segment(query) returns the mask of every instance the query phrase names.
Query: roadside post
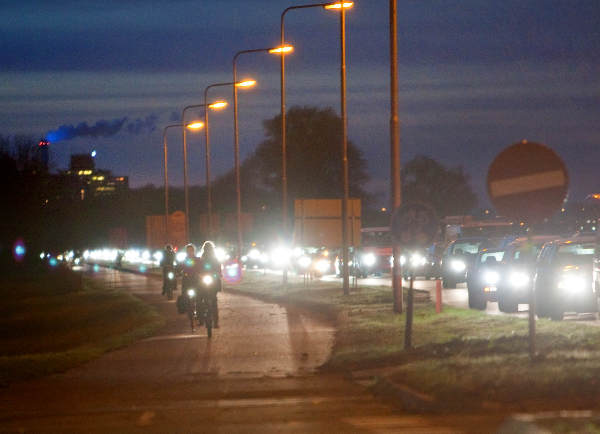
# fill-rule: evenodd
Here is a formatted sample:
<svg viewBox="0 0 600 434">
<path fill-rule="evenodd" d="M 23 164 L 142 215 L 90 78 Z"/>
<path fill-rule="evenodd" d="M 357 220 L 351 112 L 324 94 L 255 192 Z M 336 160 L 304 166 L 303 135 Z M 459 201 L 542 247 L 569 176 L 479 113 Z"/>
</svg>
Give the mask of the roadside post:
<svg viewBox="0 0 600 434">
<path fill-rule="evenodd" d="M 561 158 L 551 149 L 544 145 L 524 140 L 506 148 L 496 156 L 489 168 L 487 178 L 487 187 L 489 196 L 498 214 L 518 221 L 532 224 L 539 223 L 548 218 L 561 207 L 567 195 L 569 180 L 567 169 Z M 529 353 L 532 360 L 536 357 L 536 334 L 535 311 L 536 298 L 535 289 L 532 285 L 529 296 Z"/>
<path fill-rule="evenodd" d="M 412 329 L 414 305 L 414 274 L 410 262 L 408 254 L 415 249 L 423 249 L 429 247 L 433 242 L 438 230 L 438 222 L 436 214 L 432 207 L 426 203 L 418 202 L 410 202 L 403 205 L 395 211 L 392 217 L 391 228 L 392 238 L 395 245 L 400 247 L 400 254 L 404 253 L 406 256 L 405 267 L 409 267 L 409 286 L 407 295 L 406 318 L 404 345 L 405 350 L 412 348 Z M 400 293 L 394 296 L 402 298 L 402 288 L 399 289 Z M 394 258 L 394 263 L 400 263 L 400 258 Z"/>
<path fill-rule="evenodd" d="M 440 279 L 436 279 L 436 313 L 439 313 L 438 314 L 442 312 L 442 286 L 441 281 Z"/>
</svg>

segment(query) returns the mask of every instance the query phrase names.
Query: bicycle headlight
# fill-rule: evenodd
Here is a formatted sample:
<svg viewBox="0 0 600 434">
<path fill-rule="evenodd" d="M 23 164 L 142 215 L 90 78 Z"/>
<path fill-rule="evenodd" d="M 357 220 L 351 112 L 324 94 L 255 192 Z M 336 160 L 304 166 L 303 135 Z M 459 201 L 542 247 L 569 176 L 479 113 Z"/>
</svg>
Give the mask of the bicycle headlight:
<svg viewBox="0 0 600 434">
<path fill-rule="evenodd" d="M 213 277 L 209 275 L 205 275 L 202 278 L 202 282 L 207 286 L 211 286 L 214 281 Z"/>
<path fill-rule="evenodd" d="M 167 277 L 169 278 L 167 279 L 173 280 L 175 276 L 176 275 L 172 272 L 168 272 Z"/>
<path fill-rule="evenodd" d="M 187 292 L 188 297 L 192 298 L 195 297 L 196 293 L 197 292 L 193 289 L 188 289 Z"/>
</svg>

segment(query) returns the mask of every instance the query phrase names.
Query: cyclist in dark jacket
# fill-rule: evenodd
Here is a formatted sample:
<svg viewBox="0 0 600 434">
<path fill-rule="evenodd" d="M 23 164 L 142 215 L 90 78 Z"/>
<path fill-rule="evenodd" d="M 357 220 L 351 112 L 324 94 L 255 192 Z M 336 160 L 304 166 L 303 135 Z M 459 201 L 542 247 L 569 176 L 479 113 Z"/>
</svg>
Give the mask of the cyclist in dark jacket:
<svg viewBox="0 0 600 434">
<path fill-rule="evenodd" d="M 219 325 L 218 305 L 217 294 L 221 289 L 222 283 L 221 268 L 221 264 L 217 258 L 214 244 L 210 241 L 206 241 L 202 247 L 202 255 L 200 259 L 199 273 L 210 273 L 216 280 L 206 294 L 207 300 L 212 305 L 214 316 L 214 327 L 218 329 Z"/>
<path fill-rule="evenodd" d="M 169 278 L 168 275 L 175 272 L 175 253 L 172 246 L 169 244 L 167 244 L 163 253 L 163 257 L 161 263 L 163 275 L 163 285 L 162 294 L 165 296 Z"/>
</svg>

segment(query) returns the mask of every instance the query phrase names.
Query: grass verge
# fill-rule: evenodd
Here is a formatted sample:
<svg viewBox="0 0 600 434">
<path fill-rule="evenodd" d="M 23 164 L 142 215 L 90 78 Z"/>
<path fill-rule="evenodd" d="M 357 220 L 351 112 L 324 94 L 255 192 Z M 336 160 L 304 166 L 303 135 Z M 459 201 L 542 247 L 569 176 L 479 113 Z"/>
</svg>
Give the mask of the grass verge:
<svg viewBox="0 0 600 434">
<path fill-rule="evenodd" d="M 445 307 L 443 314 L 436 314 L 432 303 L 422 299 L 416 304 L 413 329 L 413 349 L 404 351 L 405 315 L 397 315 L 391 312 L 392 297 L 390 288 L 359 288 L 347 296 L 342 295 L 338 283 L 331 284 L 319 282 L 305 289 L 302 284 L 292 283 L 285 293 L 281 290 L 280 277 L 252 275 L 248 272 L 243 283 L 235 288 L 239 290 L 280 301 L 296 302 L 320 305 L 337 314 L 337 334 L 332 356 L 323 369 L 340 370 L 353 370 L 386 367 L 386 375 L 393 381 L 430 395 L 450 408 L 496 406 L 523 410 L 541 408 L 596 408 L 600 403 L 600 328 L 578 321 L 563 321 L 537 320 L 537 342 L 539 357 L 532 362 L 528 355 L 528 325 L 526 319 L 510 316 L 489 315 L 478 311 Z"/>
<path fill-rule="evenodd" d="M 53 373 L 61 372 L 97 357 L 106 352 L 129 344 L 137 339 L 151 335 L 164 324 L 164 320 L 155 309 L 130 294 L 102 287 L 96 282 L 85 279 L 80 290 L 64 290 L 59 279 L 54 279 L 50 276 L 40 276 L 23 282 L 16 280 L 2 282 L 2 302 L 0 311 L 0 385 Z"/>
</svg>

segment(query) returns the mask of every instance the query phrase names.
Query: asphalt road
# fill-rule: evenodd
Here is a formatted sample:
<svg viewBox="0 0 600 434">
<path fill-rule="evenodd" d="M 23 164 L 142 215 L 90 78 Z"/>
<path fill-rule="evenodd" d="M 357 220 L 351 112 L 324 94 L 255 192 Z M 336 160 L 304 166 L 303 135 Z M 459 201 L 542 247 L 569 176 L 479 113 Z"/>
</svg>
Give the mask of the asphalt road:
<svg viewBox="0 0 600 434">
<path fill-rule="evenodd" d="M 341 375 L 321 374 L 315 369 L 326 360 L 333 344 L 334 332 L 332 325 L 299 310 L 226 293 L 220 293 L 221 326 L 209 341 L 203 328 L 191 335 L 187 318 L 176 313 L 174 302 L 167 302 L 160 294 L 159 279 L 102 269 L 94 277 L 119 290 L 130 291 L 158 308 L 167 317 L 167 324 L 157 335 L 106 355 L 65 373 L 14 385 L 0 391 L 0 432 L 224 432 L 228 433 L 315 432 L 363 432 L 367 433 L 394 432 L 436 433 L 441 432 L 493 432 L 500 422 L 498 417 L 487 415 L 457 415 L 427 416 L 403 414 L 398 408 L 373 397 L 361 386 L 346 379 Z"/>
</svg>

